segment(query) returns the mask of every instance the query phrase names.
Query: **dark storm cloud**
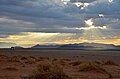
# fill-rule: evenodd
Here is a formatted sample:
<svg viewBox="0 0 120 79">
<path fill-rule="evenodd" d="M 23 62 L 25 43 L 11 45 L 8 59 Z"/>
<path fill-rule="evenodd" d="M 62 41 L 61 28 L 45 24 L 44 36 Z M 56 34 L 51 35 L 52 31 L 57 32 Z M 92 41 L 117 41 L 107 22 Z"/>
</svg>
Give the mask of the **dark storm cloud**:
<svg viewBox="0 0 120 79">
<path fill-rule="evenodd" d="M 25 0 L 24 2 L 20 0 L 21 1 L 16 1 L 16 2 L 15 6 L 14 4 L 12 5 L 8 5 L 8 3 L 4 4 L 5 5 L 0 5 L 1 14 L 5 15 L 9 15 L 10 17 L 10 15 L 14 18 L 16 18 L 20 16 L 24 16 L 27 18 L 27 17 L 30 18 L 28 17 L 35 18 L 51 18 L 56 19 L 54 18 L 61 19 L 75 19 L 72 16 L 67 14 L 68 13 L 78 13 L 79 11 L 79 9 L 74 6 L 76 5 L 71 5 L 67 6 L 62 4 L 62 2 L 61 4 L 59 0 L 59 2 L 55 2 L 55 0 L 35 0 L 37 1 Z M 25 4 L 24 6 L 20 5 L 19 4 L 19 3 L 22 4 L 22 3 Z M 11 0 L 11 4 L 13 1 L 15 4 L 14 0 Z M 10 0 L 9 1 L 7 0 L 5 1 L 8 2 L 6 1 L 10 2 Z M 17 3 L 18 5 L 16 5 Z M 19 16 L 17 16 L 18 14 Z M 24 18 L 23 19 L 24 21 Z"/>
<path fill-rule="evenodd" d="M 74 30 L 68 28 L 73 28 L 85 26 L 84 21 L 86 19 L 94 18 L 95 25 L 108 25 L 115 29 L 115 28 L 119 28 L 119 25 L 118 25 L 120 21 L 119 22 L 120 15 L 119 17 L 120 11 L 120 1 L 118 0 L 113 0 L 113 2 L 111 3 L 106 0 L 79 0 L 82 2 L 90 2 L 89 6 L 88 6 L 84 9 L 83 10 L 77 7 L 72 3 L 67 3 L 69 4 L 65 5 L 59 0 L 0 0 L 0 32 L 1 36 L 0 37 L 7 37 L 5 36 L 11 34 L 15 33 L 16 34 L 22 32 L 61 32 L 66 33 L 71 32 L 71 33 L 80 31 L 78 30 Z M 104 14 L 105 16 L 101 18 L 102 17 L 98 16 L 100 14 Z M 66 27 L 69 29 L 64 29 L 64 27 Z M 115 25 L 115 27 L 112 26 Z M 4 34 L 5 32 L 6 34 L 6 35 Z"/>
<path fill-rule="evenodd" d="M 74 5 L 70 4 L 68 5 L 64 5 L 61 1 L 49 0 L 34 0 L 36 1 L 30 0 L 24 0 L 26 1 L 20 0 L 18 1 L 14 0 L 1 0 L 0 3 L 0 11 L 1 19 L 0 25 L 1 29 L 0 31 L 15 32 L 20 32 L 37 31 L 41 31 L 42 28 L 56 28 L 62 27 L 60 28 L 67 26 L 73 27 L 74 26 L 78 26 L 83 23 L 82 22 L 81 18 L 78 17 L 80 17 L 79 13 L 79 9 Z M 57 30 L 56 30 L 52 32 L 57 32 Z M 47 31 L 48 30 L 44 31 L 47 32 Z M 58 26 L 60 27 L 57 27 Z M 49 30 L 48 31 L 49 33 Z"/>
</svg>

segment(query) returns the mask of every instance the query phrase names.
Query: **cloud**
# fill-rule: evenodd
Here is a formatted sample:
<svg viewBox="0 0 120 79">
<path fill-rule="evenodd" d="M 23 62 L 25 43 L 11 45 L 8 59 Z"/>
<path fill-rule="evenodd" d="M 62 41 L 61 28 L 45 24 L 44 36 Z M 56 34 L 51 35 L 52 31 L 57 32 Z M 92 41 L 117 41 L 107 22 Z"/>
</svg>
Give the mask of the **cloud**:
<svg viewBox="0 0 120 79">
<path fill-rule="evenodd" d="M 77 27 L 84 23 L 83 22 L 81 15 L 79 13 L 79 9 L 74 5 L 73 4 L 65 5 L 59 0 L 27 0 L 23 1 L 25 0 L 1 0 L 0 3 L 0 17 L 1 15 L 0 21 L 0 25 L 1 31 L 6 32 L 25 32 L 32 31 L 32 29 L 38 31 L 41 29 L 50 29 L 54 28 L 56 29 L 60 27 L 71 27 L 75 26 Z"/>
<path fill-rule="evenodd" d="M 98 25 L 100 26 L 105 25 L 110 27 L 111 28 L 115 29 L 119 29 L 120 15 L 120 1 L 118 0 L 113 0 L 113 2 L 109 2 L 108 0 L 79 0 L 82 2 L 89 2 L 89 5 L 84 8 L 83 10 L 77 7 L 72 3 L 69 2 L 67 5 L 64 5 L 62 1 L 61 3 L 61 0 L 0 0 L 0 37 L 6 37 L 12 34 L 18 34 L 22 32 L 46 32 L 50 33 L 54 32 L 59 33 L 57 32 L 64 33 L 77 33 L 81 31 L 74 28 L 76 28 L 85 26 L 84 20 L 87 19 L 94 18 L 93 20 L 95 25 L 97 26 Z M 103 14 L 104 16 L 105 17 L 100 17 L 99 14 Z"/>
<path fill-rule="evenodd" d="M 96 1 L 89 4 L 84 10 L 84 11 L 86 14 L 99 15 L 100 14 L 105 15 L 103 17 L 97 16 L 92 17 L 94 16 L 90 16 L 92 19 L 93 17 L 95 22 L 94 23 L 98 25 L 106 25 L 110 26 L 110 28 L 116 29 L 114 28 L 120 29 L 119 25 L 120 19 L 120 7 L 119 9 L 120 5 L 120 0 L 114 0 L 110 2 L 109 0 L 98 0 L 100 1 Z"/>
<path fill-rule="evenodd" d="M 84 3 L 89 3 L 97 0 L 71 0 L 69 1 L 74 2 L 78 1 Z"/>
<path fill-rule="evenodd" d="M 91 4 L 87 6 L 85 10 L 87 13 L 96 14 L 101 14 L 110 15 L 119 14 L 120 12 L 119 13 L 120 9 L 119 6 L 120 8 L 120 0 L 114 0 L 111 2 L 108 0 L 98 0 L 100 1 L 96 1 L 92 3 L 89 3 Z"/>
</svg>

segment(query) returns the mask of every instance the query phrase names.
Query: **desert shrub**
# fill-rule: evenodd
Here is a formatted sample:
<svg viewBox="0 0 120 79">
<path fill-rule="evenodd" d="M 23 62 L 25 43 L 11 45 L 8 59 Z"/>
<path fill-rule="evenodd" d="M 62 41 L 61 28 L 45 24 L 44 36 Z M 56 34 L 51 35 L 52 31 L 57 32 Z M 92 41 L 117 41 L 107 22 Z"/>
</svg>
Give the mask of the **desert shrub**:
<svg viewBox="0 0 120 79">
<path fill-rule="evenodd" d="M 49 57 L 40 57 L 38 58 L 49 60 Z"/>
<path fill-rule="evenodd" d="M 0 55 L 0 62 L 3 61 L 7 61 L 5 60 L 9 58 L 9 57 L 5 55 Z"/>
<path fill-rule="evenodd" d="M 67 64 L 66 61 L 65 61 L 61 59 L 58 61 L 58 65 L 59 64 L 63 66 L 65 66 Z"/>
<path fill-rule="evenodd" d="M 79 71 L 85 72 L 92 71 L 103 73 L 106 73 L 106 70 L 101 67 L 100 65 L 92 63 L 84 63 L 83 65 L 82 63 L 79 67 Z"/>
<path fill-rule="evenodd" d="M 73 56 L 73 58 L 79 58 L 79 56 Z"/>
<path fill-rule="evenodd" d="M 67 61 L 66 61 L 62 59 L 53 59 L 52 62 L 52 64 L 60 64 L 58 65 L 63 66 L 67 65 Z"/>
<path fill-rule="evenodd" d="M 103 63 L 102 61 L 93 61 L 93 63 L 100 65 L 104 64 Z"/>
<path fill-rule="evenodd" d="M 85 72 L 94 71 L 100 73 L 107 74 L 109 79 L 113 78 L 112 74 L 110 73 L 105 69 L 101 67 L 102 66 L 94 63 L 85 63 L 81 65 L 80 64 L 79 71 L 80 72 Z"/>
<path fill-rule="evenodd" d="M 69 64 L 73 66 L 77 66 L 81 64 L 83 62 L 79 61 L 75 61 L 70 63 Z"/>
<path fill-rule="evenodd" d="M 8 62 L 20 62 L 20 59 L 16 56 L 12 56 L 14 57 L 10 57 L 8 60 Z"/>
<path fill-rule="evenodd" d="M 49 57 L 40 57 L 36 58 L 36 60 L 37 62 L 47 60 L 49 60 Z"/>
<path fill-rule="evenodd" d="M 85 56 L 80 56 L 83 58 Z"/>
<path fill-rule="evenodd" d="M 118 64 L 111 60 L 106 60 L 108 61 L 103 61 L 103 65 L 113 65 L 118 66 Z"/>
<path fill-rule="evenodd" d="M 8 56 L 4 55 L 0 55 L 0 58 L 8 58 Z"/>
<path fill-rule="evenodd" d="M 21 61 L 24 63 L 29 64 L 35 64 L 36 62 L 36 58 L 32 56 L 28 56 L 30 57 L 21 57 Z"/>
<path fill-rule="evenodd" d="M 17 71 L 19 70 L 15 67 L 8 66 L 8 67 L 3 68 L 3 70 L 12 71 Z"/>
<path fill-rule="evenodd" d="M 60 60 L 66 61 L 70 61 L 72 60 L 65 58 L 67 59 L 62 59 Z"/>
<path fill-rule="evenodd" d="M 37 58 L 33 56 L 29 56 L 29 58 L 35 59 Z"/>
<path fill-rule="evenodd" d="M 26 60 L 28 58 L 26 57 L 21 57 L 21 60 Z"/>
<path fill-rule="evenodd" d="M 39 64 L 37 68 L 37 70 L 36 70 L 31 74 L 29 75 L 29 79 L 70 79 L 63 71 L 61 68 L 55 65 L 47 64 Z"/>
<path fill-rule="evenodd" d="M 51 61 L 53 62 L 59 60 L 55 58 Z"/>
<path fill-rule="evenodd" d="M 43 61 L 44 61 L 44 59 L 40 57 L 38 57 L 37 59 L 36 57 L 36 62 Z"/>
<path fill-rule="evenodd" d="M 25 60 L 24 59 L 24 63 L 29 64 L 35 64 L 37 62 L 33 59 L 29 58 Z"/>
</svg>

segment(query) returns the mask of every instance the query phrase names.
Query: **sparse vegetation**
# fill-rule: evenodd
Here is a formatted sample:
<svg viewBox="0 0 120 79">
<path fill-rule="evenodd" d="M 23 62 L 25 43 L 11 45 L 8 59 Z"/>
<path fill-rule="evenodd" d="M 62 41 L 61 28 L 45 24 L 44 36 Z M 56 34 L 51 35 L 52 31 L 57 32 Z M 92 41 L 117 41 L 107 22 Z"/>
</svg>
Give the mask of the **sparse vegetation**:
<svg viewBox="0 0 120 79">
<path fill-rule="evenodd" d="M 28 59 L 24 60 L 24 63 L 29 64 L 35 64 L 36 63 L 35 59 L 30 58 L 26 58 Z"/>
<path fill-rule="evenodd" d="M 85 64 L 81 64 L 79 67 L 79 71 L 88 72 L 89 71 L 93 71 L 97 72 L 106 73 L 106 70 L 104 69 L 100 66 L 96 64 L 92 63 L 83 63 Z"/>
<path fill-rule="evenodd" d="M 28 56 L 30 57 L 21 57 L 21 59 L 22 63 L 31 64 L 35 64 L 36 62 L 36 58 L 32 56 Z"/>
<path fill-rule="evenodd" d="M 20 59 L 16 56 L 12 56 L 14 57 L 9 57 L 8 62 L 20 62 Z"/>
<path fill-rule="evenodd" d="M 36 60 L 38 63 L 40 61 L 49 60 L 49 57 L 37 57 Z"/>
<path fill-rule="evenodd" d="M 16 78 L 27 79 L 72 79 L 76 79 L 76 74 L 79 78 L 79 74 L 83 73 L 84 75 L 85 73 L 85 79 L 87 79 L 88 74 L 90 73 L 92 74 L 91 77 L 94 73 L 101 74 L 102 74 L 109 79 L 114 78 L 119 78 L 120 73 L 119 72 L 119 65 L 114 62 L 115 61 L 108 60 L 104 61 L 98 60 L 91 61 L 93 60 L 80 60 L 72 59 L 74 60 L 67 58 L 53 58 L 51 59 L 47 57 L 43 57 L 27 56 L 10 56 L 0 55 L 0 59 L 2 64 L 3 62 L 3 66 L 1 65 L 0 69 L 2 73 L 7 72 L 11 72 L 13 71 L 14 73 L 18 72 L 21 67 L 23 72 L 24 68 L 27 71 L 29 71 L 25 74 L 23 74 Z M 96 79 L 97 75 L 99 77 L 97 74 L 96 76 L 92 78 Z M 9 63 L 7 65 L 6 67 L 5 63 Z M 115 71 L 115 74 L 112 72 Z M 38 65 L 37 67 L 35 66 Z M 111 68 L 110 70 L 108 69 Z M 34 71 L 32 70 L 35 69 Z M 102 79 L 101 76 L 100 78 Z M 79 79 L 78 77 L 77 79 Z M 34 72 L 31 72 L 32 71 Z M 31 73 L 28 73 L 29 72 Z"/>
<path fill-rule="evenodd" d="M 101 65 L 100 65 L 93 63 L 85 63 L 81 65 L 80 64 L 79 71 L 80 72 L 87 72 L 91 71 L 99 73 L 107 74 L 108 76 L 108 78 L 112 78 L 112 74 L 106 71 L 106 69 L 102 68 Z"/>
<path fill-rule="evenodd" d="M 40 57 L 36 58 L 36 60 L 37 62 L 42 61 L 43 61 L 45 60 L 41 57 Z"/>
<path fill-rule="evenodd" d="M 52 65 L 47 63 L 48 64 L 39 64 L 36 71 L 34 71 L 31 75 L 30 73 L 29 79 L 69 79 L 71 78 L 67 76 L 69 75 L 66 75 L 63 71 L 63 69 L 62 69 L 56 65 Z"/>
<path fill-rule="evenodd" d="M 118 66 L 118 64 L 111 60 L 106 60 L 108 61 L 103 61 L 103 65 L 113 65 Z"/>
</svg>

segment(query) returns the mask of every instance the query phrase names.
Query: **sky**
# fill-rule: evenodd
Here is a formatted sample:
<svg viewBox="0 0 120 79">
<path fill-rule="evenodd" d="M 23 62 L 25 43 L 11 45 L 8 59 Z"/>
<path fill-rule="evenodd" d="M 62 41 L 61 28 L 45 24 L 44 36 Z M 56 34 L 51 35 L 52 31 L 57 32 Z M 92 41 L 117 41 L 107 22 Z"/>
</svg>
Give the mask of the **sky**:
<svg viewBox="0 0 120 79">
<path fill-rule="evenodd" d="M 71 0 L 21 0 L 0 0 L 0 48 L 15 46 L 31 47 L 32 46 L 36 44 L 70 44 L 88 42 L 93 43 L 91 42 L 108 44 L 120 45 L 120 0 L 75 0 L 77 1 Z"/>
</svg>

